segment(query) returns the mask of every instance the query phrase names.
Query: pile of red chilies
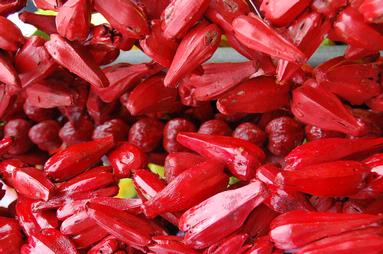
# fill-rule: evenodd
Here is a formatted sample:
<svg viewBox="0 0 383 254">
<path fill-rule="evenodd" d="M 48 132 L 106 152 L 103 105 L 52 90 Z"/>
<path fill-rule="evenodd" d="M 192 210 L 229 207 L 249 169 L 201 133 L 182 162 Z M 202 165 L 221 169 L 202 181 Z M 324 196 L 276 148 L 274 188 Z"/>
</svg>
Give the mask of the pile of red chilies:
<svg viewBox="0 0 383 254">
<path fill-rule="evenodd" d="M 0 83 L 1 155 L 0 172 L 3 183 L 17 191 L 18 199 L 8 207 L 0 210 L 0 253 L 72 254 L 76 253 L 103 254 L 144 253 L 195 254 L 362 253 L 366 254 L 383 253 L 383 62 L 379 54 L 383 47 L 383 0 L 267 0 L 250 2 L 239 0 L 33 0 L 37 8 L 57 11 L 57 17 L 20 11 L 19 18 L 50 35 L 49 41 L 35 35 L 27 39 L 6 16 L 23 8 L 27 0 L 0 0 Z M 348 44 L 344 56 L 333 58 L 315 67 L 305 64 L 325 38 Z M 205 63 L 219 47 L 222 35 L 226 36 L 228 44 L 250 60 L 240 63 Z M 130 50 L 134 45 L 154 60 L 145 64 L 112 63 L 122 51 Z M 132 178 L 138 198 L 117 198 L 119 179 Z M 147 169 L 148 162 L 165 166 L 165 174 L 163 178 Z M 90 18 L 94 12 L 101 13 L 110 24 L 91 25 Z"/>
</svg>

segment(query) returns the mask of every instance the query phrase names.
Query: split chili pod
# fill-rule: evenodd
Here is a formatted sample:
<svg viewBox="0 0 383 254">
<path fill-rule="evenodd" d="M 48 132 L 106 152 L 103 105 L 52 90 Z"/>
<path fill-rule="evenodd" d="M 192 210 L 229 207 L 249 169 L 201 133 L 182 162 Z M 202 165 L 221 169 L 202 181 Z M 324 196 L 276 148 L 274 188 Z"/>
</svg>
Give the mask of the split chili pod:
<svg viewBox="0 0 383 254">
<path fill-rule="evenodd" d="M 177 141 L 184 146 L 208 158 L 218 160 L 224 162 L 231 172 L 240 179 L 245 180 L 249 180 L 255 176 L 255 169 L 260 166 L 265 157 L 263 151 L 254 144 L 247 141 L 231 137 L 219 136 L 195 133 L 180 133 L 177 137 Z"/>
<path fill-rule="evenodd" d="M 194 248 L 199 249 L 205 248 L 234 232 L 236 230 L 241 227 L 246 218 L 254 208 L 258 206 L 262 202 L 266 196 L 267 192 L 263 184 L 258 181 L 253 181 L 246 185 L 240 188 L 219 193 L 209 198 L 185 212 L 182 216 L 179 223 L 179 228 L 186 232 L 184 243 Z M 233 204 L 229 206 L 228 204 Z"/>
</svg>

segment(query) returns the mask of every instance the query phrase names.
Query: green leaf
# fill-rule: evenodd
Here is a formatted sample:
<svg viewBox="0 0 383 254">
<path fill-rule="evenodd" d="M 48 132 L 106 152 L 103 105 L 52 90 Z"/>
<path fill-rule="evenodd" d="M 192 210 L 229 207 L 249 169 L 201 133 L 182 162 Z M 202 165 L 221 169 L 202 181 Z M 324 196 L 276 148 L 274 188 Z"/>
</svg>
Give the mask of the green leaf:
<svg viewBox="0 0 383 254">
<path fill-rule="evenodd" d="M 229 185 L 232 185 L 238 182 L 239 182 L 239 178 L 238 180 L 237 178 L 233 176 L 229 178 Z"/>
<path fill-rule="evenodd" d="M 137 193 L 134 186 L 133 180 L 130 178 L 123 178 L 125 179 L 120 179 L 119 184 L 119 192 L 116 197 L 119 198 L 135 198 L 137 195 Z"/>
<path fill-rule="evenodd" d="M 157 174 L 162 178 L 164 178 L 164 175 L 165 171 L 163 166 L 158 165 L 151 163 L 150 164 L 149 162 L 148 167 L 153 173 Z"/>
<path fill-rule="evenodd" d="M 336 44 L 331 40 L 327 38 L 323 40 L 321 44 L 323 46 L 331 46 Z"/>
<path fill-rule="evenodd" d="M 44 39 L 49 40 L 50 38 L 50 36 L 44 32 L 40 30 L 37 29 L 32 35 L 33 36 L 38 36 L 44 38 Z"/>
<path fill-rule="evenodd" d="M 50 10 L 36 9 L 38 10 L 34 12 L 37 14 L 51 16 L 56 16 L 57 14 L 57 12 Z"/>
</svg>

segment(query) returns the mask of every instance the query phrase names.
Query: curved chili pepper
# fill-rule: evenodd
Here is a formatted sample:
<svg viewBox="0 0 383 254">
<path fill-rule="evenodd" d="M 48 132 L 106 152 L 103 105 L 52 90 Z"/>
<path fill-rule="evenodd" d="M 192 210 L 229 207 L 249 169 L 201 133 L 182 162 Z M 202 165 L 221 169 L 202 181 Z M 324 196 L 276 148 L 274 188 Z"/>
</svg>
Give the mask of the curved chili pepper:
<svg viewBox="0 0 383 254">
<path fill-rule="evenodd" d="M 118 239 L 128 244 L 135 246 L 146 246 L 151 243 L 151 236 L 154 235 L 164 233 L 158 231 L 158 229 L 145 220 L 125 212 L 117 210 L 107 206 L 95 204 L 87 204 L 87 210 L 88 216 L 92 219 L 109 233 Z"/>
<path fill-rule="evenodd" d="M 130 177 L 131 172 L 146 167 L 147 163 L 147 157 L 145 153 L 139 148 L 132 144 L 126 142 L 122 142 L 116 149 L 109 153 L 108 158 L 110 163 L 113 168 L 113 174 L 118 178 Z"/>
<path fill-rule="evenodd" d="M 90 249 L 88 252 L 88 254 L 97 254 L 101 253 L 106 254 L 111 254 L 115 253 L 118 249 L 120 249 L 121 244 L 119 240 L 112 236 L 108 236 L 101 241 Z"/>
<path fill-rule="evenodd" d="M 248 16 L 240 16 L 234 19 L 232 24 L 234 29 L 235 35 L 236 38 L 247 47 L 254 50 L 257 50 L 275 57 L 299 64 L 301 64 L 305 61 L 306 57 L 299 49 L 290 42 L 284 38 L 274 30 L 257 17 L 251 14 Z"/>
<path fill-rule="evenodd" d="M 252 210 L 262 202 L 267 194 L 265 188 L 261 182 L 257 181 L 254 181 L 245 186 L 237 189 L 219 193 L 207 199 L 183 214 L 180 220 L 179 227 L 182 231 L 187 231 L 184 242 L 188 245 L 194 248 L 201 249 L 206 247 L 216 242 L 240 228 L 243 223 Z M 229 206 L 226 204 L 233 204 Z"/>
<path fill-rule="evenodd" d="M 3 253 L 16 254 L 20 253 L 20 249 L 23 243 L 23 236 L 22 236 L 18 222 L 15 219 L 3 217 L 0 217 L 0 229 L 1 227 L 0 236 L 0 252 Z"/>
<path fill-rule="evenodd" d="M 198 155 L 190 153 L 184 152 L 178 152 L 174 153 L 170 153 L 166 158 L 164 166 L 165 170 L 165 178 L 168 183 L 172 181 L 180 174 L 191 167 L 204 161 L 205 159 L 202 157 Z"/>
<path fill-rule="evenodd" d="M 314 81 L 308 80 L 304 85 L 298 88 L 293 91 L 293 98 L 291 104 L 291 111 L 297 119 L 304 123 L 313 125 L 328 130 L 337 131 L 356 136 L 362 135 L 365 130 L 365 126 L 357 122 L 355 118 L 336 96 L 320 87 L 313 87 L 309 85 Z"/>
<path fill-rule="evenodd" d="M 348 214 L 326 213 L 302 211 L 291 211 L 277 217 L 271 224 L 270 238 L 278 249 L 289 250 L 304 246 L 305 245 L 322 238 L 338 235 L 342 233 L 368 227 L 380 227 L 382 220 L 382 216 L 363 214 Z"/>
<path fill-rule="evenodd" d="M 129 1 L 118 0 L 112 1 L 94 0 L 94 8 L 104 16 L 108 20 L 112 27 L 119 31 L 124 37 L 128 38 L 132 38 L 139 39 L 148 34 L 149 32 L 149 28 L 145 14 L 141 8 L 134 1 L 128 0 Z M 116 15 L 116 13 L 120 13 L 120 15 Z"/>
<path fill-rule="evenodd" d="M 314 53 L 320 45 L 330 29 L 331 25 L 330 21 L 321 15 L 314 12 L 313 12 L 303 15 L 298 19 L 290 26 L 288 28 L 287 33 L 291 40 L 305 55 L 309 59 Z M 279 60 L 277 70 L 277 78 L 282 84 L 288 81 L 300 67 L 300 66 L 285 60 Z"/>
<path fill-rule="evenodd" d="M 297 17 L 310 5 L 311 1 L 309 0 L 303 0 L 285 1 L 281 2 L 274 0 L 266 0 L 268 1 L 263 1 L 260 10 L 264 12 L 265 17 L 274 25 L 281 26 L 285 26 L 294 21 L 295 18 Z"/>
<path fill-rule="evenodd" d="M 44 168 L 45 173 L 50 177 L 58 181 L 67 180 L 83 172 L 88 168 L 94 164 L 106 153 L 114 146 L 113 137 L 110 136 L 105 138 L 79 144 L 73 145 L 59 152 L 54 155 L 45 163 Z"/>
<path fill-rule="evenodd" d="M 241 234 L 235 234 L 226 238 L 222 240 L 218 243 L 212 245 L 204 252 L 207 254 L 226 254 L 235 253 L 237 250 L 237 253 L 243 253 L 243 251 L 242 247 L 247 239 L 248 235 L 243 233 Z M 243 246 L 246 247 L 248 246 Z"/>
<path fill-rule="evenodd" d="M 125 64 L 117 64 L 106 68 L 103 71 L 110 83 L 109 87 L 101 89 L 94 89 L 94 91 L 104 102 L 108 103 L 112 102 L 117 99 L 130 88 L 134 86 L 139 81 L 143 78 L 148 77 L 157 73 L 161 71 L 163 67 L 157 64 L 139 64 L 135 65 Z"/>
<path fill-rule="evenodd" d="M 186 75 L 193 71 L 201 64 L 211 57 L 218 47 L 221 39 L 221 32 L 217 25 L 202 23 L 188 33 L 182 40 L 177 50 L 164 81 L 165 87 L 176 87 L 178 82 Z M 175 0 L 175 2 L 181 2 L 183 1 Z"/>
<path fill-rule="evenodd" d="M 56 18 L 56 25 L 58 33 L 62 36 L 72 41 L 77 40 L 85 40 L 88 36 L 90 28 L 91 14 L 91 4 L 89 0 L 68 0 L 60 8 L 58 12 Z"/>
<path fill-rule="evenodd" d="M 71 237 L 71 241 L 73 242 L 77 249 L 87 249 L 89 248 L 103 239 L 109 235 L 107 231 L 98 226 L 94 227 L 92 227 L 83 231 L 80 233 Z"/>
<path fill-rule="evenodd" d="M 345 59 L 352 60 L 356 60 L 361 59 L 363 58 L 378 55 L 376 56 L 380 55 L 376 52 L 368 50 L 363 48 L 359 48 L 354 46 L 348 45 L 344 53 L 344 55 Z"/>
<path fill-rule="evenodd" d="M 230 171 L 237 177 L 242 180 L 248 180 L 254 177 L 256 168 L 261 164 L 265 157 L 263 151 L 254 144 L 247 141 L 230 137 L 209 135 L 196 133 L 180 133 L 177 137 L 177 141 L 184 146 L 200 154 L 205 157 L 225 162 Z"/>
<path fill-rule="evenodd" d="M 24 44 L 25 40 L 25 39 L 20 30 L 16 25 L 6 18 L 2 16 L 0 16 L 0 49 L 5 49 L 3 50 L 15 52 L 16 51 Z"/>
<path fill-rule="evenodd" d="M 259 64 L 255 61 L 250 61 L 242 63 L 216 63 L 206 64 L 202 66 L 203 74 L 191 74 L 190 77 L 185 78 L 183 82 L 188 83 L 188 86 L 194 87 L 193 96 L 197 101 L 208 101 L 216 99 L 222 94 L 246 80 L 255 75 L 259 69 Z"/>
<path fill-rule="evenodd" d="M 45 47 L 53 59 L 58 63 L 83 79 L 89 82 L 93 87 L 98 88 L 106 87 L 109 85 L 109 81 L 99 67 L 88 57 L 80 49 L 73 46 L 63 38 L 56 34 L 52 34 L 49 41 L 45 42 Z"/>
<path fill-rule="evenodd" d="M 20 91 L 20 80 L 14 67 L 8 58 L 1 51 L 0 53 L 0 82 L 4 83 L 6 86 L 6 90 L 9 95 L 13 95 Z"/>
<path fill-rule="evenodd" d="M 284 170 L 293 170 L 300 169 L 306 166 L 348 158 L 356 158 L 361 155 L 371 153 L 380 149 L 383 148 L 383 138 L 365 138 L 357 139 L 335 138 L 328 138 L 326 139 L 320 139 L 309 142 L 297 147 L 288 154 L 285 159 L 286 164 Z"/>
<path fill-rule="evenodd" d="M 220 96 L 217 102 L 217 107 L 220 112 L 227 115 L 237 113 L 261 113 L 276 110 L 283 106 L 288 105 L 289 101 L 289 87 L 279 85 L 270 77 L 258 77 L 258 78 L 249 80 L 242 83 L 233 89 Z M 272 100 L 266 98 L 268 98 L 275 98 Z"/>
<path fill-rule="evenodd" d="M 148 246 L 148 249 L 156 253 L 162 254 L 169 253 L 176 253 L 191 254 L 195 254 L 200 253 L 190 248 L 183 243 L 182 242 L 182 238 L 174 236 L 156 236 L 151 239 L 155 242 L 154 243 Z"/>
<path fill-rule="evenodd" d="M 0 4 L 0 16 L 6 16 L 12 13 L 14 13 L 20 10 L 26 6 L 27 2 L 27 0 L 12 0 L 10 1 L 2 1 Z"/>
<path fill-rule="evenodd" d="M 37 253 L 59 253 L 76 254 L 78 253 L 73 243 L 59 232 L 58 230 L 52 229 L 44 229 L 40 232 L 36 232 L 29 237 L 27 246 L 23 247 L 22 253 L 28 254 Z"/>
<path fill-rule="evenodd" d="M 67 194 L 91 191 L 107 186 L 115 182 L 113 175 L 111 171 L 110 167 L 97 167 L 81 174 L 59 185 L 58 191 L 63 194 Z"/>
<path fill-rule="evenodd" d="M 55 17 L 55 16 L 36 14 L 36 13 L 24 11 L 25 12 L 19 13 L 19 19 L 25 23 L 31 24 L 40 30 L 48 34 L 56 34 L 57 32 Z"/>
<path fill-rule="evenodd" d="M 307 253 L 313 254 L 326 253 L 333 254 L 343 252 L 368 253 L 380 253 L 383 249 L 382 245 L 383 243 L 383 233 L 381 229 L 370 228 L 368 229 L 362 229 L 350 232 L 345 233 L 335 236 L 328 237 L 309 244 L 303 247 L 296 252 L 294 252 L 300 254 Z"/>
<path fill-rule="evenodd" d="M 44 47 L 45 40 L 38 36 L 31 36 L 26 42 L 22 48 L 17 52 L 15 59 L 15 66 L 21 81 L 22 87 L 26 87 L 33 83 L 42 79 L 48 76 L 55 70 L 57 66 L 55 62 L 48 53 Z"/>
<path fill-rule="evenodd" d="M 378 0 L 365 0 L 359 7 L 359 11 L 364 17 L 368 22 L 375 23 L 383 23 L 383 7 L 380 1 Z"/>
<path fill-rule="evenodd" d="M 368 24 L 364 22 L 364 18 L 362 14 L 352 7 L 348 7 L 341 12 L 338 16 L 334 24 L 335 33 L 347 43 L 354 46 L 367 49 L 373 51 L 378 51 L 383 49 L 383 36 L 376 30 Z"/>
<path fill-rule="evenodd" d="M 183 37 L 190 28 L 200 19 L 201 19 L 204 13 L 207 9 L 209 5 L 210 0 L 197 0 L 193 1 L 183 0 L 172 0 L 167 6 L 163 12 L 161 16 L 162 25 L 162 29 L 165 37 L 170 39 L 174 39 Z"/>
<path fill-rule="evenodd" d="M 87 214 L 86 210 L 82 210 L 71 216 L 65 219 L 62 223 L 60 227 L 60 232 L 65 235 L 75 235 L 80 234 L 85 231 L 93 227 L 99 227 Z"/>
<path fill-rule="evenodd" d="M 318 196 L 349 196 L 356 193 L 364 187 L 366 183 L 365 182 L 368 171 L 366 167 L 362 163 L 354 161 L 337 161 L 333 162 L 329 162 L 305 167 L 298 171 L 285 171 L 278 180 L 285 186 L 292 189 Z"/>
<path fill-rule="evenodd" d="M 157 193 L 154 197 L 145 202 L 143 206 L 143 210 L 146 216 L 152 218 L 163 213 L 182 211 L 187 209 L 197 204 L 208 197 L 226 188 L 229 180 L 227 175 L 223 171 L 223 165 L 214 161 L 206 161 L 192 167 L 183 172 L 179 175 L 163 189 Z M 203 185 L 197 184 L 203 182 L 205 183 Z M 191 190 L 188 186 L 194 186 Z"/>
<path fill-rule="evenodd" d="M 265 205 L 261 204 L 252 211 L 241 228 L 241 232 L 248 234 L 249 238 L 257 238 L 262 236 L 267 235 L 270 229 L 270 224 L 273 219 L 279 215 L 280 214 L 276 212 Z"/>
<path fill-rule="evenodd" d="M 7 137 L 3 138 L 0 142 L 0 155 L 5 154 L 3 153 L 7 153 L 8 149 L 12 146 L 13 142 L 14 141 L 12 137 Z"/>
</svg>

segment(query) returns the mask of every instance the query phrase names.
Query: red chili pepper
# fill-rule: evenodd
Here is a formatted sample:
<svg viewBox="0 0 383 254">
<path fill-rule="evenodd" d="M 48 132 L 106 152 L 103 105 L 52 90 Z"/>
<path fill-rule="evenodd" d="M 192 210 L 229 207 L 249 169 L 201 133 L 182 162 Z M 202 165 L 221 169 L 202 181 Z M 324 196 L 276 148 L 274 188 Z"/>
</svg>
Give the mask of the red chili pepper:
<svg viewBox="0 0 383 254">
<path fill-rule="evenodd" d="M 130 0 L 126 1 L 121 0 L 113 1 L 94 0 L 94 8 L 104 16 L 108 20 L 112 27 L 119 31 L 124 37 L 128 38 L 132 38 L 139 39 L 148 34 L 149 32 L 149 28 L 146 17 L 144 12 L 135 2 Z M 116 15 L 116 13 L 120 13 L 120 15 Z"/>
<path fill-rule="evenodd" d="M 7 88 L 5 84 L 0 84 L 0 118 L 3 119 L 10 113 L 9 110 L 9 109 L 15 101 L 15 96 L 10 95 Z"/>
<path fill-rule="evenodd" d="M 77 127 L 70 122 L 65 123 L 63 127 L 60 130 L 59 135 L 63 142 L 65 146 L 63 148 L 80 143 L 89 141 L 91 140 L 94 129 L 93 123 L 89 120 L 85 118 L 81 119 Z"/>
<path fill-rule="evenodd" d="M 288 105 L 289 99 L 289 87 L 278 85 L 272 78 L 266 77 L 258 77 L 258 78 L 249 80 L 242 83 L 233 89 L 222 95 L 220 97 L 217 102 L 217 107 L 220 112 L 224 114 L 245 113 L 262 113 L 275 110 L 283 106 Z M 267 98 L 275 98 L 272 100 Z"/>
<path fill-rule="evenodd" d="M 149 250 L 159 254 L 174 253 L 195 254 L 200 253 L 190 248 L 183 243 L 182 242 L 182 238 L 174 236 L 156 236 L 151 239 L 155 242 L 147 247 Z"/>
<path fill-rule="evenodd" d="M 64 220 L 61 225 L 60 228 L 60 232 L 66 236 L 82 234 L 80 233 L 83 232 L 93 227 L 98 228 L 103 231 L 87 214 L 86 210 L 82 210 Z"/>
<path fill-rule="evenodd" d="M 260 166 L 265 157 L 263 151 L 255 145 L 247 141 L 230 137 L 206 135 L 207 134 L 189 133 L 180 133 L 177 137 L 177 141 L 184 146 L 192 150 L 197 152 L 203 156 L 211 159 L 215 159 L 226 163 L 226 165 L 235 176 L 242 180 L 249 180 L 254 177 L 256 168 Z"/>
<path fill-rule="evenodd" d="M 225 121 L 218 119 L 214 119 L 205 122 L 201 124 L 199 130 L 198 128 L 198 133 L 212 135 L 227 136 L 231 136 L 232 132 L 231 128 L 230 127 Z"/>
<path fill-rule="evenodd" d="M 367 57 L 376 56 L 381 56 L 375 51 L 373 51 L 367 50 L 363 48 L 359 48 L 354 46 L 348 45 L 344 53 L 345 60 L 346 59 L 351 60 L 356 60 Z"/>
<path fill-rule="evenodd" d="M 59 137 L 60 126 L 59 123 L 53 120 L 46 120 L 48 121 L 43 121 L 33 126 L 29 131 L 28 135 L 31 141 L 38 146 L 40 150 L 45 151 L 51 152 L 54 151 L 59 148 L 62 143 L 61 139 Z"/>
<path fill-rule="evenodd" d="M 129 127 L 125 122 L 119 119 L 112 119 L 108 121 L 107 121 L 102 124 L 98 125 L 94 130 L 92 137 L 94 140 L 107 137 L 108 136 L 113 136 L 114 140 L 117 142 L 124 140 L 128 137 L 128 133 Z"/>
<path fill-rule="evenodd" d="M 31 24 L 40 30 L 48 34 L 56 34 L 57 32 L 55 17 L 55 16 L 36 14 L 36 13 L 24 11 L 25 12 L 19 13 L 19 19 L 25 23 Z"/>
<path fill-rule="evenodd" d="M 265 205 L 261 204 L 252 211 L 241 228 L 242 232 L 247 233 L 250 238 L 257 238 L 262 236 L 267 235 L 270 230 L 270 224 L 273 219 L 279 215 L 280 214 L 276 212 Z"/>
<path fill-rule="evenodd" d="M 58 63 L 83 79 L 89 82 L 93 87 L 98 88 L 106 87 L 109 85 L 109 81 L 101 70 L 86 54 L 81 48 L 75 47 L 68 42 L 63 38 L 56 34 L 52 34 L 49 41 L 45 43 L 45 47 L 53 59 Z"/>
<path fill-rule="evenodd" d="M 58 230 L 52 229 L 44 229 L 40 232 L 36 232 L 29 237 L 28 241 L 28 245 L 23 245 L 22 253 L 28 254 L 37 253 L 61 253 L 76 254 L 78 253 L 73 243 L 59 232 Z"/>
<path fill-rule="evenodd" d="M 183 37 L 192 26 L 200 19 L 201 19 L 204 13 L 207 9 L 209 5 L 210 0 L 198 0 L 194 1 L 180 0 L 172 0 L 167 6 L 163 12 L 161 16 L 162 25 L 162 29 L 165 37 L 171 39 L 179 38 Z M 189 17 L 186 20 L 185 17 Z"/>
<path fill-rule="evenodd" d="M 82 173 L 88 168 L 100 160 L 100 158 L 110 150 L 114 146 L 113 138 L 109 136 L 105 138 L 79 144 L 73 145 L 59 152 L 54 155 L 45 163 L 44 170 L 47 175 L 52 178 L 58 181 L 66 180 L 71 178 Z"/>
<path fill-rule="evenodd" d="M 154 118 L 142 118 L 134 123 L 131 127 L 129 131 L 129 135 L 128 142 L 138 147 L 145 152 L 150 152 L 156 149 L 160 144 L 163 136 L 163 132 L 164 126 L 162 122 Z"/>
<path fill-rule="evenodd" d="M 125 212 L 114 209 L 107 206 L 94 204 L 87 204 L 87 210 L 88 216 L 92 219 L 109 233 L 118 239 L 128 244 L 135 246 L 147 246 L 151 241 L 151 236 L 157 234 L 164 233 L 158 231 L 158 229 L 145 220 Z"/>
<path fill-rule="evenodd" d="M 186 75 L 192 72 L 200 65 L 212 56 L 218 47 L 221 39 L 221 32 L 217 25 L 202 23 L 189 32 L 182 40 L 177 50 L 164 81 L 165 87 L 176 87 L 178 82 Z M 176 2 L 184 2 L 181 0 L 173 0 Z M 195 5 L 195 1 L 190 3 Z"/>
<path fill-rule="evenodd" d="M 166 212 L 176 212 L 185 210 L 197 204 L 208 197 L 226 188 L 228 183 L 228 176 L 223 171 L 223 165 L 214 161 L 207 161 L 196 165 L 188 169 L 180 174 L 163 189 L 152 198 L 144 203 L 143 209 L 146 216 L 152 218 Z M 203 186 L 198 183 L 204 182 Z M 192 190 L 189 186 L 193 186 Z"/>
<path fill-rule="evenodd" d="M 94 91 L 90 91 L 88 97 L 86 107 L 87 105 L 87 111 L 88 113 L 92 118 L 97 125 L 103 123 L 107 120 L 109 119 L 116 107 L 117 106 L 115 102 L 110 103 L 106 103 L 101 100 L 98 95 L 96 95 Z"/>
<path fill-rule="evenodd" d="M 275 0 L 266 0 L 268 1 L 263 1 L 260 9 L 265 13 L 265 17 L 274 25 L 281 26 L 285 26 L 294 21 L 295 18 L 300 14 L 310 5 L 311 1 L 307 0 L 299 0 L 279 2 Z"/>
<path fill-rule="evenodd" d="M 164 87 L 164 76 L 154 76 L 144 81 L 134 88 L 130 93 L 127 102 L 123 104 L 129 111 L 133 116 L 154 113 L 170 113 L 178 110 L 183 106 L 177 97 L 178 94 L 177 89 L 173 88 Z M 143 96 L 145 96 L 146 100 L 142 100 Z"/>
<path fill-rule="evenodd" d="M 241 227 L 246 218 L 254 208 L 258 206 L 264 199 L 267 194 L 262 182 L 254 181 L 243 187 L 237 189 L 219 193 L 207 199 L 198 205 L 190 209 L 182 215 L 179 225 L 180 230 L 187 231 L 184 242 L 193 248 L 202 249 L 216 242 L 232 233 L 236 230 Z M 233 204 L 229 206 L 226 204 Z"/>
<path fill-rule="evenodd" d="M 0 155 L 1 155 L 8 152 L 9 148 L 12 146 L 14 141 L 12 137 L 7 137 L 3 138 L 0 142 Z"/>
<path fill-rule="evenodd" d="M 68 0 L 60 8 L 57 14 L 56 19 L 56 25 L 58 33 L 62 36 L 72 41 L 77 40 L 85 40 L 88 36 L 90 28 L 91 14 L 91 2 L 88 0 Z"/>
<path fill-rule="evenodd" d="M 254 15 L 250 14 L 249 16 L 240 16 L 235 18 L 232 24 L 235 32 L 235 37 L 243 44 L 251 49 L 260 51 L 275 57 L 299 64 L 301 64 L 305 61 L 306 57 L 299 49 L 290 42 L 284 38 L 269 26 L 260 19 Z"/>
<path fill-rule="evenodd" d="M 256 145 L 261 147 L 265 142 L 266 140 L 266 135 L 264 131 L 259 127 L 255 124 L 248 122 L 244 122 L 237 126 L 234 130 L 232 134 L 233 137 L 236 138 L 246 140 Z"/>
<path fill-rule="evenodd" d="M 327 139 L 321 139 L 306 143 L 296 148 L 286 156 L 285 161 L 286 161 L 285 170 L 293 170 L 300 169 L 304 167 L 316 164 L 349 158 L 358 158 L 358 155 L 369 154 L 382 148 L 383 144 L 383 139 L 379 138 L 365 138 L 357 139 L 335 138 L 329 138 Z"/>
<path fill-rule="evenodd" d="M 12 218 L 0 217 L 0 228 L 2 229 L 0 233 L 0 252 L 3 253 L 15 254 L 20 253 L 20 249 L 23 243 L 23 238 L 18 222 L 14 219 Z"/>
<path fill-rule="evenodd" d="M 88 254 L 97 254 L 101 253 L 106 254 L 111 254 L 116 253 L 117 250 L 120 249 L 121 244 L 119 240 L 112 236 L 108 236 L 101 241 L 90 249 L 88 252 Z"/>
<path fill-rule="evenodd" d="M 215 244 L 211 245 L 208 249 L 206 249 L 204 253 L 209 254 L 228 254 L 237 252 L 238 253 L 244 253 L 244 250 L 241 248 L 247 248 L 250 246 L 243 246 L 248 237 L 248 235 L 243 233 L 241 234 L 235 234 L 224 239 Z"/>
<path fill-rule="evenodd" d="M 324 0 L 326 1 L 320 0 L 314 0 L 311 5 L 311 8 L 317 12 L 325 15 L 329 17 L 334 17 L 337 13 L 337 11 L 343 8 L 348 5 L 348 1 L 346 0 Z"/>
<path fill-rule="evenodd" d="M 313 211 L 315 210 L 312 205 L 308 201 L 306 196 L 302 193 L 290 190 L 284 190 L 278 187 L 273 186 L 269 186 L 269 196 L 265 199 L 264 204 L 274 211 L 280 213 L 284 213 L 295 210 L 300 210 Z"/>
<path fill-rule="evenodd" d="M 9 95 L 13 95 L 18 93 L 20 89 L 20 80 L 15 69 L 13 65 L 7 57 L 1 52 L 0 53 L 0 82 L 4 83 L 6 85 L 5 89 Z"/>
<path fill-rule="evenodd" d="M 64 3 L 65 0 L 35 0 L 33 1 L 36 7 L 40 9 L 47 10 L 57 11 Z"/>
<path fill-rule="evenodd" d="M 75 235 L 71 237 L 71 241 L 73 242 L 77 249 L 81 250 L 82 249 L 89 249 L 89 248 L 103 239 L 108 236 L 108 232 L 100 227 L 92 227 L 88 229 L 83 231 L 79 234 Z"/>
<path fill-rule="evenodd" d="M 2 3 L 0 3 L 0 15 L 2 16 L 6 16 L 12 13 L 14 13 L 20 10 L 26 6 L 27 2 L 27 0 L 12 0 L 10 1 L 2 1 Z"/>
<path fill-rule="evenodd" d="M 292 211 L 278 216 L 271 224 L 270 236 L 276 247 L 285 250 L 291 250 L 305 245 L 325 237 L 334 236 L 346 232 L 369 227 L 380 227 L 383 218 L 380 216 L 364 214 L 348 214 L 326 213 L 302 211 Z"/>
<path fill-rule="evenodd" d="M 291 104 L 291 111 L 298 120 L 304 123 L 314 125 L 321 128 L 329 130 L 336 131 L 356 136 L 363 135 L 366 127 L 357 122 L 357 121 L 337 97 L 319 86 L 314 87 L 310 84 L 316 85 L 314 81 L 308 80 L 304 85 L 298 88 L 293 91 L 293 98 Z"/>
<path fill-rule="evenodd" d="M 149 77 L 161 71 L 163 67 L 156 64 L 144 64 L 132 65 L 124 63 L 122 64 L 118 64 L 102 69 L 110 83 L 109 87 L 101 89 L 95 89 L 94 91 L 104 102 L 108 103 L 112 102 L 120 97 L 124 93 L 138 83 L 142 78 Z"/>
<path fill-rule="evenodd" d="M 195 126 L 192 122 L 182 118 L 174 118 L 167 122 L 164 128 L 163 137 L 163 146 L 164 148 L 168 153 L 177 152 L 187 151 L 189 149 L 187 149 L 177 142 L 176 138 L 177 138 L 178 133 L 183 132 L 193 132 L 197 131 Z"/>
<path fill-rule="evenodd" d="M 383 10 L 381 2 L 378 0 L 365 0 L 359 7 L 359 11 L 364 17 L 366 21 L 373 23 L 383 23 Z"/>
<path fill-rule="evenodd" d="M 263 236 L 265 237 L 261 237 L 254 241 L 253 245 L 249 251 L 245 252 L 245 254 L 275 254 L 277 253 L 273 252 L 274 246 L 272 242 L 270 240 L 269 236 Z"/>
<path fill-rule="evenodd" d="M 331 138 L 342 138 L 346 136 L 343 133 L 332 131 L 325 130 L 312 125 L 306 125 L 305 128 L 306 139 L 309 141 L 312 141 L 320 139 Z"/>
<path fill-rule="evenodd" d="M 335 30 L 336 35 L 341 37 L 343 41 L 349 44 L 358 47 L 363 48 L 374 51 L 378 51 L 383 49 L 383 35 L 382 35 L 370 25 L 364 22 L 364 18 L 362 14 L 352 7 L 348 7 L 341 12 L 338 16 L 333 26 Z"/>
<path fill-rule="evenodd" d="M 118 178 L 130 177 L 131 172 L 146 167 L 147 163 L 147 157 L 145 153 L 141 149 L 134 145 L 126 142 L 123 142 L 115 149 L 109 153 L 108 158 L 110 163 L 113 168 L 113 174 Z"/>
<path fill-rule="evenodd" d="M 0 16 L 0 48 L 4 50 L 9 51 L 15 52 L 16 51 L 24 44 L 25 40 L 25 39 L 20 30 L 16 25 L 6 18 L 2 16 Z"/>
</svg>

